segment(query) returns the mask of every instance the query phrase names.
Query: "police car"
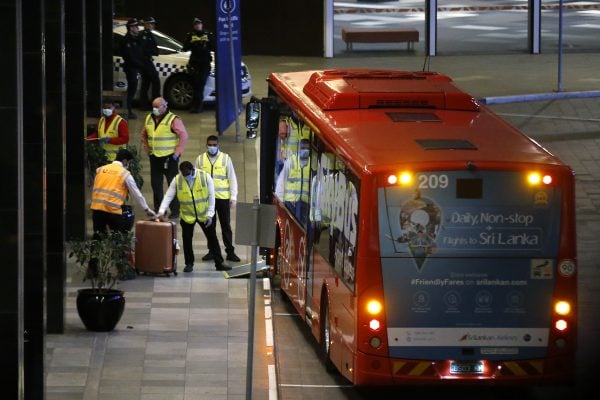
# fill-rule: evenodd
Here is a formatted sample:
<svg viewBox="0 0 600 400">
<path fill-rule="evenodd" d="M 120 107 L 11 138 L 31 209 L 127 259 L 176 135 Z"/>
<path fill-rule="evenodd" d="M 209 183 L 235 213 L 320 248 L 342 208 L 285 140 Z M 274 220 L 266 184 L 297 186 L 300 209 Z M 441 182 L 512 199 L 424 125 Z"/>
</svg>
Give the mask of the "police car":
<svg viewBox="0 0 600 400">
<path fill-rule="evenodd" d="M 175 39 L 157 30 L 152 30 L 157 42 L 159 55 L 153 57 L 155 66 L 159 74 L 162 89 L 161 93 L 168 102 L 171 108 L 180 109 L 190 108 L 194 93 L 190 77 L 187 73 L 187 64 L 191 52 L 181 52 L 183 45 Z M 125 20 L 113 20 L 113 79 L 115 91 L 127 91 L 127 81 L 123 65 L 124 61 L 119 52 L 120 44 L 127 31 Z M 204 90 L 204 102 L 213 104 L 216 100 L 215 69 L 213 60 L 210 75 L 206 82 Z M 246 65 L 242 61 L 242 97 L 251 96 L 251 76 Z M 140 32 L 144 27 L 140 26 Z M 138 90 L 141 85 L 138 83 Z"/>
</svg>

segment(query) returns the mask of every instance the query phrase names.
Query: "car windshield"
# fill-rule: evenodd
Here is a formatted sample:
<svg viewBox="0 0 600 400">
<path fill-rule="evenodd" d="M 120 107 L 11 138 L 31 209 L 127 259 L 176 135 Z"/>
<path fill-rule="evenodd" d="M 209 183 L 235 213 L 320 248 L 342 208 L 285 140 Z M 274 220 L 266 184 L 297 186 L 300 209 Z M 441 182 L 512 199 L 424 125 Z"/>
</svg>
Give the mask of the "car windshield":
<svg viewBox="0 0 600 400">
<path fill-rule="evenodd" d="M 162 33 L 158 31 L 154 30 L 153 33 L 156 39 L 160 54 L 169 54 L 173 53 L 180 52 L 182 48 L 182 44 L 173 38 Z"/>
</svg>

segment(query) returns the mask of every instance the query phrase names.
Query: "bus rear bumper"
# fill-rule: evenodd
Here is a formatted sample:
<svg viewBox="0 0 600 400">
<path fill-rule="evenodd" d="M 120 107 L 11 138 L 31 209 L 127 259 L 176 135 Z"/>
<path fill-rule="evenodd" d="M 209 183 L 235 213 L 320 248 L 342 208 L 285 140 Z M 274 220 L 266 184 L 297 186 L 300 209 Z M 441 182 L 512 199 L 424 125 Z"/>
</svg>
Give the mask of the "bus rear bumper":
<svg viewBox="0 0 600 400">
<path fill-rule="evenodd" d="M 477 360 L 477 368 L 473 368 L 474 362 L 456 362 L 449 360 L 425 360 L 391 359 L 363 354 L 359 354 L 356 364 L 354 379 L 354 385 L 409 385 L 430 384 L 485 385 L 556 384 L 573 384 L 575 374 L 575 365 L 572 357 L 553 357 L 545 359 L 517 360 L 501 361 Z"/>
</svg>

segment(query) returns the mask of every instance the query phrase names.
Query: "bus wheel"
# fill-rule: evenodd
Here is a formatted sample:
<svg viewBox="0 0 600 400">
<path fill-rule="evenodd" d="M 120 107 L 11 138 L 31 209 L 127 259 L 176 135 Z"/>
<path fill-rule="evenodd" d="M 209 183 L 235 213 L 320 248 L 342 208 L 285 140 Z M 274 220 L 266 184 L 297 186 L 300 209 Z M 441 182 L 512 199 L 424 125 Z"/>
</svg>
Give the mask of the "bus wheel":
<svg viewBox="0 0 600 400">
<path fill-rule="evenodd" d="M 324 292 L 322 296 L 321 304 L 320 317 L 320 355 L 325 365 L 326 370 L 329 372 L 333 372 L 336 370 L 335 366 L 331 360 L 330 355 L 331 331 L 330 321 L 329 316 L 328 301 L 327 296 Z"/>
</svg>

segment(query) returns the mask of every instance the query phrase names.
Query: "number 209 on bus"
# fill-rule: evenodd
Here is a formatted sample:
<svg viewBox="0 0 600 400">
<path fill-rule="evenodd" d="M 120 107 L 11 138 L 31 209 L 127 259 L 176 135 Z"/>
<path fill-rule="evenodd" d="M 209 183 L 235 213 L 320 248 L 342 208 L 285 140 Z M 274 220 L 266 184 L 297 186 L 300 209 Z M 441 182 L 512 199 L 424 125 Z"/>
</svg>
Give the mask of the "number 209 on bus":
<svg viewBox="0 0 600 400">
<path fill-rule="evenodd" d="M 260 201 L 277 205 L 276 248 L 268 250 L 270 269 L 280 276 L 281 290 L 288 296 L 320 346 L 323 361 L 356 385 L 379 385 L 448 382 L 508 383 L 567 382 L 573 379 L 577 329 L 577 273 L 574 198 L 574 174 L 571 168 L 454 85 L 449 77 L 439 73 L 358 69 L 277 73 L 269 75 L 269 96 L 260 101 Z"/>
</svg>

